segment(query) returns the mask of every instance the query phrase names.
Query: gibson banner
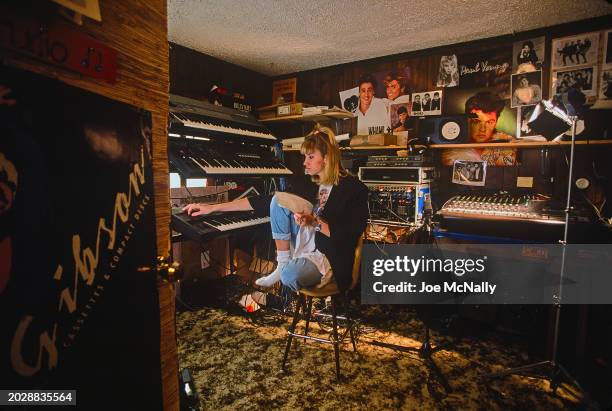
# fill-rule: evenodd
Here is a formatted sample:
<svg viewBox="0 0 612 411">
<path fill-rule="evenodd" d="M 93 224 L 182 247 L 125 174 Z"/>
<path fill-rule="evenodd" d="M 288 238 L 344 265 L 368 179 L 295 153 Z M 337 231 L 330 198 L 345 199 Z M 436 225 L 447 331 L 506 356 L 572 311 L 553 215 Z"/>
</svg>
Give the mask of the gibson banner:
<svg viewBox="0 0 612 411">
<path fill-rule="evenodd" d="M 0 378 L 4 389 L 57 389 L 76 390 L 76 404 L 85 409 L 117 409 L 119 399 L 123 409 L 161 409 L 161 383 L 159 349 L 159 305 L 154 271 L 138 268 L 153 266 L 155 257 L 155 238 L 151 157 L 151 118 L 148 112 L 32 73 L 0 66 L 0 262 L 1 359 Z"/>
</svg>

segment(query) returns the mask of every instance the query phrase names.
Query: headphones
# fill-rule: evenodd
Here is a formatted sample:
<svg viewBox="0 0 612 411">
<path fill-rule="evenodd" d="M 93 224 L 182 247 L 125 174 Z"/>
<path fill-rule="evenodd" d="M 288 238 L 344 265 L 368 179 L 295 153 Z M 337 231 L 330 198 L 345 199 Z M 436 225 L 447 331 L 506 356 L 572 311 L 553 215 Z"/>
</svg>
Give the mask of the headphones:
<svg viewBox="0 0 612 411">
<path fill-rule="evenodd" d="M 430 141 L 423 142 L 420 138 L 416 137 L 411 139 L 407 142 L 408 153 L 413 154 L 423 155 L 429 148 Z M 420 142 L 420 145 L 417 149 L 416 144 Z"/>
</svg>

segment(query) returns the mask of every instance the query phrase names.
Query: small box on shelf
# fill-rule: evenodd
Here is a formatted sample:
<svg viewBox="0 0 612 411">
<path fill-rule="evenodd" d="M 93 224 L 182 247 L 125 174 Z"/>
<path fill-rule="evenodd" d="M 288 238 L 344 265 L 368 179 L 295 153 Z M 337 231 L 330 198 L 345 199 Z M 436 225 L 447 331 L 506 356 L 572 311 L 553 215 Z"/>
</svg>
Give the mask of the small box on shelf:
<svg viewBox="0 0 612 411">
<path fill-rule="evenodd" d="M 350 145 L 351 147 L 366 146 L 372 145 L 373 146 L 393 146 L 397 145 L 397 136 L 392 134 L 373 134 L 369 135 L 357 135 L 351 138 Z"/>
<path fill-rule="evenodd" d="M 301 115 L 303 111 L 304 107 L 303 103 L 289 103 L 291 104 L 287 104 L 279 105 L 277 108 L 277 113 L 276 113 L 278 117 L 284 116 L 297 115 Z"/>
<path fill-rule="evenodd" d="M 271 119 L 280 117 L 289 116 L 302 115 L 303 108 L 306 106 L 304 103 L 295 102 L 297 103 L 280 104 L 276 104 L 257 108 L 258 117 L 260 120 Z"/>
</svg>

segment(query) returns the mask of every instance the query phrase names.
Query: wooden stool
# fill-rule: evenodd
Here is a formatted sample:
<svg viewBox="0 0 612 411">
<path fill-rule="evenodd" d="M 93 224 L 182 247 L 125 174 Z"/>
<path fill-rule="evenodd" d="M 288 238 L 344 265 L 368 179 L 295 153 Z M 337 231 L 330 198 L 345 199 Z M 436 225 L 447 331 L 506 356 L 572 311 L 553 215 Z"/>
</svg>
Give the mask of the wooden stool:
<svg viewBox="0 0 612 411">
<path fill-rule="evenodd" d="M 293 337 L 312 340 L 323 343 L 332 344 L 334 348 L 336 370 L 336 374 L 338 381 L 340 378 L 339 346 L 349 333 L 354 351 L 357 351 L 353 328 L 355 324 L 348 316 L 348 310 L 346 317 L 338 317 L 336 313 L 336 304 L 338 296 L 344 298 L 344 295 L 338 287 L 336 282 L 332 281 L 325 286 L 321 288 L 314 287 L 300 290 L 298 294 L 298 299 L 292 323 L 288 331 L 287 343 L 282 363 L 282 369 L 284 370 L 285 366 L 291 347 Z M 320 298 L 325 299 L 331 297 L 332 338 L 328 339 L 310 336 L 308 335 L 308 331 L 311 318 L 312 302 L 314 298 Z M 352 280 L 349 290 L 352 290 L 358 283 L 360 272 L 360 265 L 363 240 L 363 236 L 360 236 L 355 252 L 352 274 Z M 300 319 L 300 308 L 305 315 L 306 324 L 304 334 L 300 334 L 295 332 L 296 327 Z M 343 335 L 339 339 L 338 332 L 338 319 L 346 320 L 347 326 Z"/>
</svg>

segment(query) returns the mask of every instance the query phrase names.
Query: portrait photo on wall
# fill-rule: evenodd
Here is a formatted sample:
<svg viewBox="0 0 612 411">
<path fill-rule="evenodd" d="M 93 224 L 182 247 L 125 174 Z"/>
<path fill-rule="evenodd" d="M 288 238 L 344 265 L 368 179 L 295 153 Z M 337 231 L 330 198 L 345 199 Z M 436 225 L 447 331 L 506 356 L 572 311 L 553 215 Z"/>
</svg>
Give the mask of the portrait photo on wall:
<svg viewBox="0 0 612 411">
<path fill-rule="evenodd" d="M 513 73 L 521 73 L 541 70 L 544 61 L 545 47 L 545 36 L 524 40 L 513 43 Z"/>
<path fill-rule="evenodd" d="M 602 100 L 612 101 L 612 68 L 602 69 L 598 98 Z"/>
<path fill-rule="evenodd" d="M 441 56 L 440 61 L 437 82 L 437 87 L 454 87 L 459 85 L 459 70 L 457 56 L 453 54 L 451 55 Z"/>
<path fill-rule="evenodd" d="M 509 45 L 505 47 L 491 50 L 484 53 L 483 52 L 466 54 L 462 54 L 458 56 L 460 80 L 460 87 L 468 89 L 477 88 L 488 88 L 504 99 L 510 98 L 510 76 L 512 72 L 512 50 Z"/>
<path fill-rule="evenodd" d="M 604 39 L 605 43 L 604 48 L 604 55 L 603 64 L 606 65 L 612 65 L 612 30 L 607 30 L 609 31 L 604 32 Z"/>
<path fill-rule="evenodd" d="M 390 118 L 390 122 L 393 133 L 396 133 L 406 131 L 410 128 L 408 123 L 410 118 L 410 109 L 411 111 L 410 103 L 400 103 L 396 104 L 392 104 L 389 106 Z"/>
<path fill-rule="evenodd" d="M 542 90 L 541 86 L 542 82 L 542 71 L 539 70 L 525 73 L 515 74 L 511 75 L 511 84 L 512 92 L 511 107 L 516 107 L 524 105 L 531 105 L 536 104 L 542 100 Z"/>
<path fill-rule="evenodd" d="M 442 112 L 442 100 L 443 90 L 434 90 L 430 91 L 417 93 L 412 93 L 412 116 L 421 116 L 440 115 Z"/>
<path fill-rule="evenodd" d="M 445 115 L 468 114 L 468 127 L 469 143 L 516 142 L 515 136 L 516 130 L 516 119 L 515 110 L 511 109 L 509 100 L 504 100 L 488 89 L 480 88 L 467 90 L 459 89 L 450 89 L 446 91 Z M 515 165 L 517 160 L 517 149 L 509 147 L 496 147 L 492 144 L 490 147 L 462 148 L 452 148 L 442 150 L 442 164 L 448 166 L 453 165 L 455 160 L 485 161 L 490 165 L 504 166 Z"/>
<path fill-rule="evenodd" d="M 405 103 L 410 101 L 410 93 L 408 85 L 411 71 L 409 66 L 407 66 L 402 69 L 387 71 L 381 71 L 373 73 L 374 78 L 376 82 L 375 96 L 385 100 L 387 105 L 395 103 Z"/>
<path fill-rule="evenodd" d="M 385 133 L 390 128 L 389 115 L 386 100 L 375 96 L 375 92 L 378 82 L 371 74 L 365 73 L 358 79 L 358 92 L 359 100 L 358 107 L 356 112 L 357 116 L 357 135 L 368 135 Z"/>
<path fill-rule="evenodd" d="M 487 163 L 484 161 L 474 161 L 456 160 L 453 164 L 452 182 L 456 184 L 474 186 L 485 186 Z"/>
<path fill-rule="evenodd" d="M 586 68 L 567 70 L 552 72 L 552 94 L 559 95 L 566 95 L 570 88 L 574 88 L 579 90 L 587 96 L 596 96 L 596 91 L 594 85 L 596 80 L 597 70 L 596 66 Z"/>
<path fill-rule="evenodd" d="M 519 106 L 517 109 L 517 129 L 516 134 L 517 138 L 526 141 L 547 141 L 545 137 L 538 134 L 531 129 L 528 124 L 532 115 L 536 105 L 529 106 Z"/>
<path fill-rule="evenodd" d="M 340 99 L 340 103 L 342 108 L 355 114 L 359 105 L 359 87 L 354 87 L 354 88 L 342 91 L 339 92 Z"/>
<path fill-rule="evenodd" d="M 557 69 L 589 64 L 596 64 L 597 60 L 599 41 L 599 32 L 592 32 L 579 35 L 553 39 L 551 49 L 552 59 L 552 69 Z"/>
</svg>

